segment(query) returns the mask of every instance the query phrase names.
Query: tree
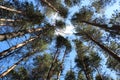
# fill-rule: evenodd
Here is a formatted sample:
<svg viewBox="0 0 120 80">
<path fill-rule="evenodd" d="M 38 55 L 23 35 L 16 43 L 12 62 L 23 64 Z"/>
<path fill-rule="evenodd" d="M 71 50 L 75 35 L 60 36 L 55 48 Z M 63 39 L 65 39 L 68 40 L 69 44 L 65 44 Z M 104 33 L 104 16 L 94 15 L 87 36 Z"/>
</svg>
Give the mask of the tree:
<svg viewBox="0 0 120 80">
<path fill-rule="evenodd" d="M 41 79 L 46 79 L 48 75 L 49 67 L 49 66 L 53 60 L 52 61 L 52 57 L 51 54 L 45 54 L 41 56 L 37 56 L 35 60 L 35 65 L 37 65 L 36 68 L 35 67 L 32 71 L 33 76 L 31 77 L 34 79 L 38 79 L 36 80 Z M 50 80 L 54 74 L 55 75 L 56 75 L 58 70 L 57 70 L 58 64 L 56 63 L 54 63 L 53 67 L 54 65 L 54 73 L 53 71 L 51 75 L 50 73 Z M 56 64 L 57 66 L 55 66 Z M 43 64 L 43 62 L 44 62 L 44 63 Z M 40 74 L 39 75 L 39 73 L 40 73 Z"/>
<path fill-rule="evenodd" d="M 109 56 L 110 55 L 119 62 L 120 61 L 120 57 L 116 54 L 118 53 L 116 53 L 105 46 L 100 43 L 93 38 L 95 37 L 93 37 L 87 33 L 87 32 L 82 30 L 83 34 L 86 36 L 95 43 L 101 48 L 105 51 L 108 52 Z M 78 34 L 79 36 L 79 33 Z"/>
<path fill-rule="evenodd" d="M 14 9 L 8 8 L 4 6 L 0 6 L 1 9 L 4 9 L 9 11 L 18 13 L 22 13 L 22 12 Z"/>
<path fill-rule="evenodd" d="M 91 50 L 89 46 L 85 46 L 84 43 L 83 45 L 81 41 L 76 41 L 76 47 L 77 55 L 75 61 L 78 68 L 80 68 L 78 75 L 80 74 L 82 79 L 85 77 L 81 75 L 83 74 L 82 71 L 83 71 L 85 75 L 87 80 L 91 80 L 92 78 L 93 71 L 95 71 L 100 65 L 101 58 L 99 57 L 97 53 L 96 54 L 94 50 L 93 52 L 92 47 Z"/>
<path fill-rule="evenodd" d="M 13 6 L 14 4 L 14 8 L 19 8 L 22 10 L 20 11 L 19 11 L 5 7 L 4 10 L 0 10 L 4 13 L 1 14 L 1 17 L 6 18 L 4 17 L 8 18 L 3 20 L 8 20 L 5 22 L 10 23 L 12 23 L 7 21 L 12 21 L 13 24 L 18 26 L 19 25 L 22 23 L 21 27 L 22 25 L 22 28 L 24 24 L 25 25 L 27 23 L 32 24 L 30 25 L 40 24 L 42 21 L 44 17 L 40 12 L 38 9 L 35 9 L 33 3 L 23 2 L 24 3 L 18 2 L 20 1 L 14 2 L 12 3 L 8 1 L 8 2 L 3 2 L 3 4 L 8 6 L 8 5 L 12 4 Z M 20 14 L 16 14 L 15 11 L 18 13 Z M 3 14 L 6 13 L 7 12 L 7 14 Z M 11 3 L 9 4 L 7 3 Z"/>
<path fill-rule="evenodd" d="M 89 7 L 83 7 L 78 13 L 74 14 L 72 19 L 71 19 L 73 23 L 73 24 L 78 23 L 85 23 L 89 25 L 95 26 L 103 29 L 111 33 L 118 34 L 119 36 L 120 32 L 119 34 L 120 29 L 120 25 L 114 24 L 112 24 L 109 28 L 109 25 L 104 23 L 100 23 L 93 21 L 91 21 L 91 18 L 94 12 L 92 10 L 91 11 Z M 83 17 L 84 17 L 84 18 L 83 19 Z"/>
<path fill-rule="evenodd" d="M 37 29 L 31 28 L 33 29 L 27 29 L 16 32 L 18 31 L 15 32 L 12 32 L 8 33 L 0 34 L 0 41 L 1 41 L 12 38 L 17 37 L 19 37 L 28 33 L 35 33 L 35 32 L 43 30 L 43 28 L 35 28 Z"/>
<path fill-rule="evenodd" d="M 0 73 L 0 78 L 5 76 L 11 71 L 24 60 L 30 56 L 37 51 L 35 50 L 33 50 L 33 51 L 29 53 L 25 56 L 22 58 L 12 66 L 6 70 L 6 71 L 1 74 Z"/>
<path fill-rule="evenodd" d="M 69 41 L 63 37 L 59 35 L 57 38 L 57 42 L 56 47 L 60 48 L 61 47 L 65 46 L 66 48 L 64 52 L 64 54 L 62 58 L 62 60 L 60 64 L 60 70 L 59 68 L 57 79 L 59 80 L 60 76 L 62 72 L 62 69 L 65 58 L 68 53 L 70 53 L 71 49 L 71 45 Z"/>
<path fill-rule="evenodd" d="M 65 80 L 76 80 L 75 75 L 75 73 L 71 70 L 69 71 L 68 71 L 65 77 Z"/>
</svg>

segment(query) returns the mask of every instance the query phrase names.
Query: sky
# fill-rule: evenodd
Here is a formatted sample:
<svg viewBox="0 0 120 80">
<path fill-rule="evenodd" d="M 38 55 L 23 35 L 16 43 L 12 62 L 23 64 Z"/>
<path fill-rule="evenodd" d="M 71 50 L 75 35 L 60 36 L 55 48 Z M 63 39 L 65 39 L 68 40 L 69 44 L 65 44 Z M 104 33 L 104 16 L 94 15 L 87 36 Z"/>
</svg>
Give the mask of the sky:
<svg viewBox="0 0 120 80">
<path fill-rule="evenodd" d="M 67 24 L 65 29 L 63 30 L 59 30 L 61 29 L 56 30 L 55 34 L 57 35 L 59 34 L 65 37 L 69 37 L 68 38 L 70 41 L 72 46 L 72 50 L 69 56 L 69 57 L 66 58 L 66 62 L 67 64 L 65 65 L 65 69 L 66 71 L 70 69 L 70 62 L 72 62 L 72 67 L 73 67 L 75 66 L 74 59 L 76 55 L 75 46 L 75 44 L 71 41 L 73 40 L 77 38 L 78 37 L 74 37 L 76 36 L 72 34 L 75 32 L 74 29 L 74 24 L 73 26 L 69 19 L 71 18 L 71 17 L 74 13 L 79 11 L 80 6 L 75 6 L 73 7 L 69 10 L 70 13 L 66 21 Z M 120 0 L 116 0 L 118 1 L 111 6 L 108 6 L 104 9 L 102 9 L 100 14 L 99 14 L 100 16 L 104 14 L 104 16 L 105 14 L 107 18 L 111 18 L 111 16 L 114 12 L 114 10 L 118 9 L 119 11 L 120 7 L 119 5 L 120 1 Z M 9 62 L 4 63 L 3 64 L 1 60 L 0 63 L 0 72 L 1 74 L 1 70 L 2 72 L 4 68 L 4 70 L 6 69 L 5 66 L 7 65 L 9 66 L 13 64 L 15 62 L 13 62 L 15 58 L 11 58 L 11 62 L 10 60 L 9 64 L 6 64 Z M 7 42 L 5 41 L 1 42 L 0 43 L 0 52 L 4 50 L 9 48 L 9 46 Z M 13 44 L 14 45 L 10 45 L 12 46 L 17 44 L 21 42 L 21 41 L 17 41 L 15 40 L 19 40 L 19 39 L 15 38 L 17 39 L 13 39 L 9 42 Z M 83 4 L 82 5 L 82 6 L 86 5 L 90 5 L 89 2 L 90 4 L 90 0 L 84 0 Z M 53 20 L 55 19 L 59 19 L 59 17 L 57 15 L 57 14 L 53 16 L 52 17 L 51 19 Z M 106 70 L 111 73 L 113 74 L 109 74 L 114 77 L 115 77 L 115 76 L 114 72 L 110 72 L 110 70 Z M 24 40 L 27 38 L 23 37 L 20 39 L 21 40 L 21 39 Z M 64 80 L 64 79 L 62 76 L 60 80 Z M 106 66 L 102 66 L 106 69 L 107 69 Z M 28 0 L 33 2 L 35 1 L 33 0 Z M 65 74 L 65 73 L 66 72 L 62 73 Z"/>
</svg>

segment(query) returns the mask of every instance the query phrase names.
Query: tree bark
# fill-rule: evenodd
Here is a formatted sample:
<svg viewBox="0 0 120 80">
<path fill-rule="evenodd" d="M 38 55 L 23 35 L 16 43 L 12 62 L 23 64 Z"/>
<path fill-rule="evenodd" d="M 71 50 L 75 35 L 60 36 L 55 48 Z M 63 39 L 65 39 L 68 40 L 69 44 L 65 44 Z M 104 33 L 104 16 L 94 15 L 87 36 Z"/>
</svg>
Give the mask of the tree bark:
<svg viewBox="0 0 120 80">
<path fill-rule="evenodd" d="M 0 34 L 0 41 L 1 41 L 12 38 L 21 36 L 28 33 L 32 33 L 37 32 L 43 30 L 43 28 L 33 28 L 31 29 L 23 30 L 16 32 L 7 33 L 3 34 Z"/>
<path fill-rule="evenodd" d="M 58 47 L 56 51 L 56 52 L 53 58 L 53 60 L 49 69 L 48 74 L 46 78 L 46 80 L 50 80 L 51 76 L 52 77 L 54 66 L 55 63 L 59 54 L 60 53 Z"/>
<path fill-rule="evenodd" d="M 120 35 L 120 25 L 113 25 L 110 27 L 107 26 L 109 25 L 103 24 L 95 23 L 87 21 L 79 21 L 81 22 L 95 26 L 97 26 L 97 27 L 105 29 L 107 31 L 112 32 L 116 34 Z"/>
<path fill-rule="evenodd" d="M 87 80 L 91 80 L 90 76 L 87 71 L 86 64 L 84 62 L 83 57 L 81 57 L 81 60 L 84 72 Z"/>
<path fill-rule="evenodd" d="M 21 13 L 23 12 L 21 11 L 9 8 L 4 6 L 0 6 L 1 9 L 7 10 L 12 12 Z"/>
<path fill-rule="evenodd" d="M 40 0 L 43 1 L 45 3 L 56 12 L 59 12 L 53 5 L 46 0 Z"/>
<path fill-rule="evenodd" d="M 30 39 L 23 42 L 24 43 L 17 44 L 17 45 L 10 48 L 2 52 L 0 52 L 0 57 L 3 57 L 4 56 L 8 54 L 8 53 L 17 49 L 24 46 L 29 43 L 33 41 L 39 37 L 39 36 L 34 37 L 36 38 L 30 38 Z M 3 58 L 1 58 L 1 59 L 2 59 Z"/>
<path fill-rule="evenodd" d="M 8 19 L 1 18 L 0 21 L 3 22 L 11 22 L 20 21 L 22 20 L 20 20 Z"/>
<path fill-rule="evenodd" d="M 6 70 L 6 71 L 1 74 L 0 73 L 0 78 L 4 77 L 6 75 L 11 71 L 19 64 L 21 63 L 19 62 L 21 62 L 27 58 L 28 57 L 32 55 L 33 54 L 29 54 L 28 52 L 28 54 L 21 59 L 12 66 Z M 34 50 L 31 52 L 30 53 L 33 53 L 37 51 L 38 50 Z"/>
<path fill-rule="evenodd" d="M 109 55 L 113 57 L 113 58 L 119 62 L 120 62 L 120 56 L 116 55 L 118 54 L 114 52 L 100 43 L 97 41 L 91 36 L 87 33 L 83 31 L 86 35 L 88 38 L 89 38 L 101 48 L 105 51 L 108 52 Z"/>
<path fill-rule="evenodd" d="M 66 50 L 63 56 L 62 61 L 60 65 L 60 69 L 57 76 L 57 80 L 60 80 L 60 76 L 62 71 L 62 67 L 65 59 L 65 57 L 67 53 L 67 52 Z"/>
</svg>

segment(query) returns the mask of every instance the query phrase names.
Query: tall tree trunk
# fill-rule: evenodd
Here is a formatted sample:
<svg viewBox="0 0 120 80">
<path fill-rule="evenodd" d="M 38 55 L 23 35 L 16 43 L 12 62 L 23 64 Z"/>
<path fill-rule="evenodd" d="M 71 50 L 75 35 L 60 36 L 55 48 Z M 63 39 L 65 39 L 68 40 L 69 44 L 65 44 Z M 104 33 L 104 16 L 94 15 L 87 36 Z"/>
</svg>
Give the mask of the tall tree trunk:
<svg viewBox="0 0 120 80">
<path fill-rule="evenodd" d="M 46 80 L 50 80 L 50 79 L 52 76 L 54 68 L 54 64 L 56 63 L 57 57 L 59 56 L 59 52 L 60 53 L 58 48 L 57 47 L 56 53 L 54 55 L 53 60 L 51 64 L 47 75 Z"/>
<path fill-rule="evenodd" d="M 7 33 L 3 34 L 0 34 L 0 41 L 1 41 L 12 38 L 17 37 L 24 35 L 28 33 L 32 33 L 37 32 L 43 30 L 43 28 L 33 28 L 31 29 L 23 30 L 16 32 Z"/>
<path fill-rule="evenodd" d="M 67 53 L 66 49 L 65 52 L 63 56 L 62 61 L 60 65 L 60 70 L 58 71 L 57 80 L 60 80 L 60 76 L 62 71 L 62 67 L 65 59 L 65 57 Z"/>
<path fill-rule="evenodd" d="M 38 38 L 39 38 L 39 36 L 35 36 L 37 37 L 31 38 L 30 39 L 23 42 L 24 43 L 17 44 L 17 45 L 10 48 L 2 52 L 0 52 L 0 57 L 4 57 L 6 55 L 10 52 L 15 50 L 26 45 L 27 44 L 33 41 Z M 3 58 L 1 58 L 1 59 L 2 59 Z"/>
<path fill-rule="evenodd" d="M 81 21 L 81 22 L 89 24 L 94 26 L 98 26 L 97 27 L 105 29 L 107 31 L 120 35 L 120 25 L 113 25 L 110 27 L 107 26 L 109 25 L 103 24 L 95 23 L 87 21 Z"/>
<path fill-rule="evenodd" d="M 40 0 L 42 1 L 48 5 L 48 6 L 54 10 L 54 11 L 59 12 L 53 5 L 46 0 Z"/>
<path fill-rule="evenodd" d="M 91 80 L 91 78 L 87 70 L 87 67 L 85 63 L 84 62 L 83 57 L 81 57 L 81 60 L 84 72 L 87 80 Z"/>
<path fill-rule="evenodd" d="M 32 53 L 33 53 L 37 51 L 38 50 L 33 50 L 33 51 L 27 54 L 27 55 L 22 58 L 12 66 L 6 70 L 6 71 L 1 74 L 0 73 L 0 78 L 4 77 L 6 75 L 11 71 L 19 64 L 23 61 L 28 57 L 32 55 L 33 54 L 29 54 Z"/>
<path fill-rule="evenodd" d="M 3 22 L 11 22 L 20 21 L 22 20 L 18 20 L 10 19 L 1 18 L 0 21 Z"/>
<path fill-rule="evenodd" d="M 0 8 L 6 10 L 13 12 L 20 13 L 22 13 L 22 11 L 17 10 L 13 9 L 3 6 L 0 5 Z"/>
<path fill-rule="evenodd" d="M 105 51 L 108 52 L 109 55 L 113 57 L 113 58 L 119 62 L 120 62 L 120 56 L 116 55 L 118 54 L 114 52 L 100 43 L 100 42 L 97 41 L 91 36 L 87 33 L 83 31 L 86 35 L 88 38 L 89 38 L 101 48 Z"/>
</svg>

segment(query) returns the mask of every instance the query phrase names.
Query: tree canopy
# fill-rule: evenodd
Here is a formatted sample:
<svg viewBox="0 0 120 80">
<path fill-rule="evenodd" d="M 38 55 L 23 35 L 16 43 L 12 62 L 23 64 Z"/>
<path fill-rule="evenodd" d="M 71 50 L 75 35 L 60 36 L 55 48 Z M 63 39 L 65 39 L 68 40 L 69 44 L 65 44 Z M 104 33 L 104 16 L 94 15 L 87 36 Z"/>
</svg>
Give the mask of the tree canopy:
<svg viewBox="0 0 120 80">
<path fill-rule="evenodd" d="M 65 80 L 120 80 L 120 21 L 119 23 L 120 17 L 120 10 L 118 8 L 120 1 L 118 0 L 24 0 L 0 0 L 0 79 L 7 80 Z"/>
</svg>

